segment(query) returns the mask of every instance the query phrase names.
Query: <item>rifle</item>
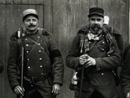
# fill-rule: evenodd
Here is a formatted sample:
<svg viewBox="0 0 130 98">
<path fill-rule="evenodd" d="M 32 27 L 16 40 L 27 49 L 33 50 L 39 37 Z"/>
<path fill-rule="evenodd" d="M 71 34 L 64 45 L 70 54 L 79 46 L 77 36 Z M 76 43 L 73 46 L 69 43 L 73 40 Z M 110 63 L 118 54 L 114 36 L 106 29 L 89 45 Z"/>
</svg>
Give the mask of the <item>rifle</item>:
<svg viewBox="0 0 130 98">
<path fill-rule="evenodd" d="M 82 66 L 81 70 L 81 74 L 80 87 L 79 94 L 79 98 L 81 98 L 82 88 L 83 79 L 84 71 L 84 66 Z M 82 35 L 81 37 L 82 41 L 81 39 L 82 42 L 80 43 L 82 43 L 80 51 L 80 55 L 84 54 L 85 51 L 84 50 L 85 37 Z"/>
<path fill-rule="evenodd" d="M 80 35 L 81 41 L 82 45 L 81 43 L 80 55 L 85 54 L 86 54 L 86 50 L 88 51 L 92 49 L 93 47 L 97 42 L 97 41 L 94 42 L 89 49 L 86 49 L 85 48 L 85 37 L 86 39 L 85 35 L 81 35 L 81 37 Z M 81 69 L 81 76 L 80 85 L 79 98 L 81 98 L 82 88 L 83 79 L 84 71 L 84 67 L 87 68 L 90 66 L 87 66 L 84 64 Z M 88 58 L 87 56 L 86 59 Z"/>
<path fill-rule="evenodd" d="M 21 78 L 20 82 L 22 83 L 20 85 L 23 91 L 24 88 L 23 87 L 23 76 L 24 64 L 24 45 L 23 40 L 24 42 L 23 35 L 23 29 L 22 27 L 19 31 L 19 33 L 21 36 L 21 53 L 22 57 L 21 62 Z M 21 94 L 19 98 L 23 98 L 23 96 Z"/>
</svg>

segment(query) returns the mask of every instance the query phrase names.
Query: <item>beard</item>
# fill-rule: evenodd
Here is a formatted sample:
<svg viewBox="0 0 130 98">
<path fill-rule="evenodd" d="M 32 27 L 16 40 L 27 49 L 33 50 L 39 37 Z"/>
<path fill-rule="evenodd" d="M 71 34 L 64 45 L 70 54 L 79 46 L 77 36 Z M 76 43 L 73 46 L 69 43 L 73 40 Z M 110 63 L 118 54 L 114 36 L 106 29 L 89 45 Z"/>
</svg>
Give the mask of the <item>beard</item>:
<svg viewBox="0 0 130 98">
<path fill-rule="evenodd" d="M 91 28 L 94 32 L 96 35 L 100 29 L 101 31 L 101 26 L 98 24 L 93 24 L 92 23 Z"/>
</svg>

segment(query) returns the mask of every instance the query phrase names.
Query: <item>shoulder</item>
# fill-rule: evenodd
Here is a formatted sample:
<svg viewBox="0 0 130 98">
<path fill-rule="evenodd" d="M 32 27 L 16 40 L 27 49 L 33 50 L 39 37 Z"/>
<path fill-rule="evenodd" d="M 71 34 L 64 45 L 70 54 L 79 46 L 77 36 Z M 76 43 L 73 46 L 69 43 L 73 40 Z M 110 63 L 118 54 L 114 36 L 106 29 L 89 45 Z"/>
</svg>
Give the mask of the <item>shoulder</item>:
<svg viewBox="0 0 130 98">
<path fill-rule="evenodd" d="M 18 35 L 18 30 L 16 31 L 11 35 L 10 40 L 13 41 L 17 40 L 19 38 Z"/>
<path fill-rule="evenodd" d="M 87 25 L 85 26 L 80 29 L 79 30 L 77 34 L 86 34 L 90 31 L 89 30 Z"/>
<path fill-rule="evenodd" d="M 38 28 L 39 32 L 43 34 L 42 35 L 49 37 L 53 35 L 48 31 L 43 28 Z"/>
<path fill-rule="evenodd" d="M 108 25 L 104 24 L 103 26 L 109 31 L 113 30 L 111 29 L 113 28 Z"/>
<path fill-rule="evenodd" d="M 121 33 L 119 32 L 120 31 L 115 28 L 108 25 L 103 25 L 109 32 L 110 33 L 115 36 L 121 36 Z"/>
</svg>

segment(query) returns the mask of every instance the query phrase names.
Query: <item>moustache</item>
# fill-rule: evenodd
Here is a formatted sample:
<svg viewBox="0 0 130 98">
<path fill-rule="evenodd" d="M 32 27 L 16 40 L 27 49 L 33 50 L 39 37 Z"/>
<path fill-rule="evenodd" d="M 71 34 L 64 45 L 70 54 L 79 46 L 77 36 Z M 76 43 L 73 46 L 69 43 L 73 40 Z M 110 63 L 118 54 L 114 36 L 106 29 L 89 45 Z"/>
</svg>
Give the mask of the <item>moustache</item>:
<svg viewBox="0 0 130 98">
<path fill-rule="evenodd" d="M 34 27 L 36 26 L 32 24 L 27 27 Z"/>
<path fill-rule="evenodd" d="M 92 28 L 96 28 L 101 29 L 101 28 L 99 24 L 94 24 L 93 23 Z"/>
</svg>

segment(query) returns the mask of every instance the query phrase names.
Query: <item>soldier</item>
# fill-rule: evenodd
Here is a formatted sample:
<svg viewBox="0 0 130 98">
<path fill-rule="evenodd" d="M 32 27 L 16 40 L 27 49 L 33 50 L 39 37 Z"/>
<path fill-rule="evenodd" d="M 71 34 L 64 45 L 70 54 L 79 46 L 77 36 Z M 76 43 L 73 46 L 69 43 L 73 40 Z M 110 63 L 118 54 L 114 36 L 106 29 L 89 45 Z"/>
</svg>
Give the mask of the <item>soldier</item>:
<svg viewBox="0 0 130 98">
<path fill-rule="evenodd" d="M 123 89 L 125 97 L 126 98 L 130 98 L 130 45 L 128 45 L 125 50 L 124 53 L 123 60 L 123 64 L 121 72 L 121 82 Z"/>
<path fill-rule="evenodd" d="M 23 19 L 23 26 L 20 31 L 15 32 L 11 37 L 8 63 L 7 74 L 8 72 L 8 77 L 11 88 L 18 97 L 22 95 L 23 97 L 24 98 L 55 98 L 57 94 L 61 93 L 60 92 L 60 88 L 63 83 L 63 62 L 61 54 L 57 46 L 57 44 L 51 33 L 50 33 L 43 29 L 39 28 L 39 17 L 35 9 L 27 9 L 25 10 L 24 10 L 22 15 Z M 20 84 L 22 81 L 20 81 L 22 73 L 21 67 L 23 63 L 23 84 L 23 89 Z M 20 51 L 24 50 L 24 52 L 23 53 Z M 20 63 L 23 62 L 22 64 Z"/>
<path fill-rule="evenodd" d="M 109 31 L 111 31 L 109 27 L 104 25 L 104 10 L 101 8 L 97 7 L 93 7 L 89 9 L 89 14 L 88 16 L 89 20 L 89 24 L 80 29 L 77 34 L 72 43 L 69 53 L 66 58 L 66 65 L 71 68 L 72 68 L 79 72 L 78 73 L 77 75 L 79 79 L 77 86 L 78 88 L 75 93 L 75 98 L 90 98 L 90 97 L 96 90 L 96 94 L 97 92 L 104 98 L 119 98 L 119 95 L 116 88 L 116 84 L 114 80 L 113 74 L 114 70 L 115 69 L 120 65 L 121 61 L 121 55 L 120 50 L 116 41 L 113 35 L 113 33 L 116 33 L 116 30 L 112 30 L 112 32 Z M 83 78 L 83 82 L 81 81 Z M 97 95 L 96 97 L 93 98 L 97 98 Z"/>
</svg>

